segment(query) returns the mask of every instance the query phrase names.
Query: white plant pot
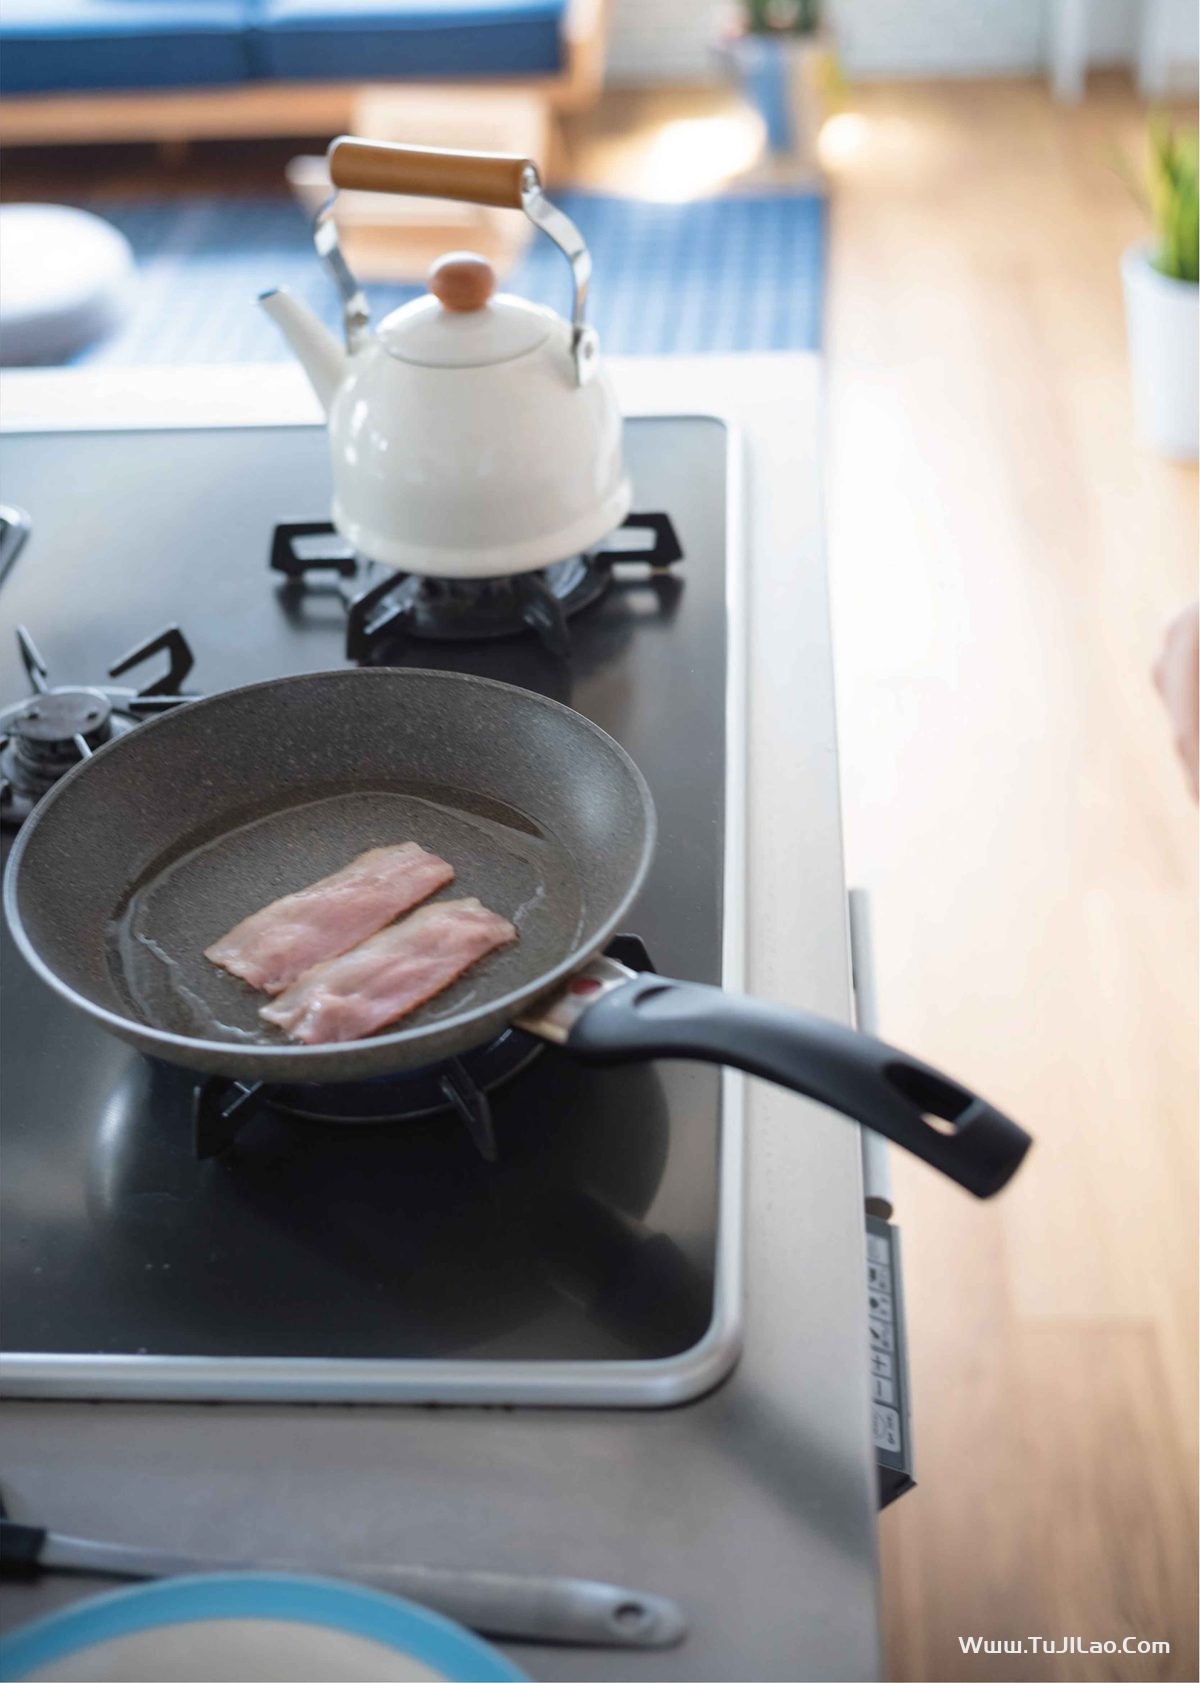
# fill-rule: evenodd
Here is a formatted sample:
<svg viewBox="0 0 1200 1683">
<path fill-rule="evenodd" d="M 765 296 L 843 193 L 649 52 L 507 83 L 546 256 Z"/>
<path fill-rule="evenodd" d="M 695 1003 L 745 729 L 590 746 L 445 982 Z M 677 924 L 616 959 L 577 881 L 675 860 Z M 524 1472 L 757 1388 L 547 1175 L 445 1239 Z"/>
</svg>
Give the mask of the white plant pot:
<svg viewBox="0 0 1200 1683">
<path fill-rule="evenodd" d="M 1164 455 L 1181 460 L 1196 459 L 1200 445 L 1200 286 L 1163 275 L 1150 262 L 1150 246 L 1143 244 L 1127 249 L 1121 261 L 1131 368 L 1134 412 L 1138 433 L 1147 444 Z"/>
</svg>

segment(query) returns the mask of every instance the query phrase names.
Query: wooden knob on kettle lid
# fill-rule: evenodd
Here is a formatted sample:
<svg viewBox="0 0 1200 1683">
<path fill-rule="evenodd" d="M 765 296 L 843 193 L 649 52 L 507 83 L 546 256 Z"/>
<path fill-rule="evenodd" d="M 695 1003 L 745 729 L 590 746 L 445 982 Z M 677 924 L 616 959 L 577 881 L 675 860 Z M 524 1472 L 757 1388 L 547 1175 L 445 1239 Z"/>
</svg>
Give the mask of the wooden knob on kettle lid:
<svg viewBox="0 0 1200 1683">
<path fill-rule="evenodd" d="M 445 309 L 456 312 L 469 312 L 484 308 L 495 289 L 497 278 L 487 259 L 474 253 L 459 251 L 445 254 L 432 265 L 428 278 L 429 289 Z"/>
</svg>

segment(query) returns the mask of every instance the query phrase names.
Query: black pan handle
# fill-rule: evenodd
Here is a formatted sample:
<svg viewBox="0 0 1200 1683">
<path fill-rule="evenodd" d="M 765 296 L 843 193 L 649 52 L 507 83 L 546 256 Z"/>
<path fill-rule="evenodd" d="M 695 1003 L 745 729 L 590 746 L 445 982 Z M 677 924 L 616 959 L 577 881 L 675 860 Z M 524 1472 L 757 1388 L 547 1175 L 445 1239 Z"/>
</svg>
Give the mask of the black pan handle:
<svg viewBox="0 0 1200 1683">
<path fill-rule="evenodd" d="M 43 1528 L 18 1523 L 5 1518 L 0 1521 L 0 1577 L 28 1577 L 36 1575 L 40 1570 L 40 1561 L 47 1534 Z"/>
<path fill-rule="evenodd" d="M 641 975 L 603 995 L 581 1012 L 566 1039 L 567 1050 L 587 1063 L 616 1063 L 654 1058 L 683 1058 L 732 1065 L 826 1104 L 892 1140 L 981 1198 L 996 1194 L 1012 1177 L 1032 1142 L 1027 1133 L 979 1097 L 923 1063 L 872 1038 L 820 1017 L 730 994 L 712 986 Z"/>
</svg>

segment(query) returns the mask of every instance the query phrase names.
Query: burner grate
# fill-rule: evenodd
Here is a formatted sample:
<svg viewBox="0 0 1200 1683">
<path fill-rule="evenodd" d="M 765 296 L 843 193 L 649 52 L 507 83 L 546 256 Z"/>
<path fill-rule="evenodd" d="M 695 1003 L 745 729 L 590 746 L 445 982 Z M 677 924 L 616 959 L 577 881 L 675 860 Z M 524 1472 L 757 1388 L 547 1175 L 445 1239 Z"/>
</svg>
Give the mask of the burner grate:
<svg viewBox="0 0 1200 1683">
<path fill-rule="evenodd" d="M 487 1092 L 517 1074 L 542 1050 L 540 1043 L 517 1031 L 507 1030 L 485 1047 L 435 1065 L 389 1077 L 340 1084 L 312 1085 L 237 1082 L 220 1077 L 209 1078 L 196 1089 L 193 1112 L 195 1156 L 201 1160 L 221 1154 L 264 1107 L 307 1122 L 360 1125 L 383 1124 L 412 1120 L 443 1112 L 453 1112 L 460 1118 L 483 1159 L 494 1163 L 497 1153 Z"/>
<path fill-rule="evenodd" d="M 658 573 L 683 560 L 683 552 L 669 515 L 658 512 L 628 515 L 621 532 L 649 534 L 641 547 L 618 545 L 596 553 L 572 557 L 535 571 L 489 579 L 449 579 L 397 572 L 360 559 L 328 523 L 286 523 L 275 528 L 270 565 L 287 580 L 284 588 L 299 592 L 328 585 L 330 573 L 347 609 L 346 657 L 361 665 L 385 661 L 388 647 L 408 638 L 440 642 L 485 641 L 533 632 L 553 655 L 565 660 L 571 651 L 567 620 L 598 600 L 616 580 L 615 567 L 635 564 Z"/>
<path fill-rule="evenodd" d="M 193 1102 L 193 1145 L 198 1161 L 224 1153 L 253 1118 L 266 1108 L 308 1122 L 361 1125 L 394 1123 L 446 1112 L 459 1116 L 484 1161 L 495 1162 L 498 1155 L 488 1093 L 524 1070 L 544 1048 L 541 1042 L 518 1030 L 508 1028 L 486 1046 L 435 1065 L 387 1077 L 341 1084 L 311 1085 L 242 1082 L 217 1076 L 206 1079 L 196 1087 Z M 635 970 L 647 972 L 655 969 L 643 941 L 636 934 L 616 935 L 606 949 L 607 955 Z"/>
<path fill-rule="evenodd" d="M 138 690 L 114 686 L 51 686 L 47 666 L 26 626 L 16 628 L 19 652 L 33 695 L 0 711 L 0 823 L 18 827 L 60 777 L 107 742 L 130 731 L 146 719 L 196 698 L 180 688 L 195 663 L 191 649 L 179 626 L 171 625 L 130 651 L 107 670 L 110 678 L 119 677 L 161 652 L 167 655 L 167 671 Z"/>
</svg>

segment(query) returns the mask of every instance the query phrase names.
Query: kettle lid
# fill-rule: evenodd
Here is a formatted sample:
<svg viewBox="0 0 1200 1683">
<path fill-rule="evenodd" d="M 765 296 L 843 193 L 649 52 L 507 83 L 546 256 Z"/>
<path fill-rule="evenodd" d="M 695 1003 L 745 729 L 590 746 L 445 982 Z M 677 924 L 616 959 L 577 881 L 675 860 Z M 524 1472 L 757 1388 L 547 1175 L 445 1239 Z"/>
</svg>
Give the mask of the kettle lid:
<svg viewBox="0 0 1200 1683">
<path fill-rule="evenodd" d="M 520 357 L 540 345 L 550 334 L 559 318 L 550 309 L 507 294 L 495 294 L 495 273 L 485 258 L 468 252 L 451 252 L 436 260 L 429 273 L 430 293 L 393 311 L 379 325 L 377 336 L 386 352 L 399 360 L 426 367 L 466 368 L 487 366 Z"/>
</svg>

